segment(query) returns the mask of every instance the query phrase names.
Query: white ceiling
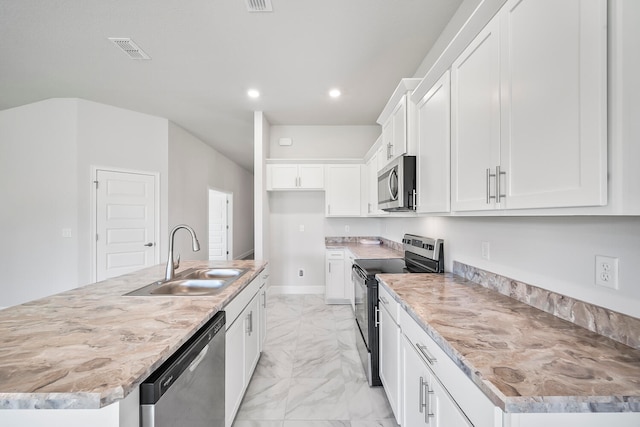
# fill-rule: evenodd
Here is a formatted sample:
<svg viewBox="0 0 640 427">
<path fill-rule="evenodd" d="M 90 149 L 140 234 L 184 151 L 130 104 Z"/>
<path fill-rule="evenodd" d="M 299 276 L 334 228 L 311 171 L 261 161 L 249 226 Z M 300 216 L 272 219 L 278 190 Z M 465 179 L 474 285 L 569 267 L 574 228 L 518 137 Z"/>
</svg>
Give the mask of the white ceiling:
<svg viewBox="0 0 640 427">
<path fill-rule="evenodd" d="M 247 169 L 253 170 L 253 110 L 262 110 L 272 124 L 303 125 L 372 125 L 401 78 L 412 76 L 462 0 L 272 0 L 274 12 L 268 13 L 249 13 L 243 0 L 0 0 L 0 110 L 54 97 L 77 97 L 168 118 Z M 132 61 L 109 41 L 107 37 L 130 37 L 153 58 L 149 61 Z M 263 95 L 257 100 L 249 100 L 245 93 L 250 86 L 259 89 Z M 329 98 L 328 89 L 339 87 L 344 95 L 338 100 Z"/>
</svg>

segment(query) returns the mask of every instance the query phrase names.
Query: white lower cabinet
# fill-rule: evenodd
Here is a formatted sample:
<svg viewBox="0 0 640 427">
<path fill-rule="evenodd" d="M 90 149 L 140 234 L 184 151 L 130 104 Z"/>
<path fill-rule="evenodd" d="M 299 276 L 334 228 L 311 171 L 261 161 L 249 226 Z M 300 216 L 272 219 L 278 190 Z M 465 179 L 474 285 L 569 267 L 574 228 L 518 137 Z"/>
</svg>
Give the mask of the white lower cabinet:
<svg viewBox="0 0 640 427">
<path fill-rule="evenodd" d="M 259 301 L 259 331 L 260 353 L 264 348 L 264 344 L 266 339 L 267 321 L 267 292 L 269 284 L 269 271 L 267 266 L 261 274 L 261 279 L 262 283 L 258 293 Z"/>
<path fill-rule="evenodd" d="M 341 304 L 350 303 L 345 288 L 345 270 L 344 249 L 329 249 L 326 251 L 325 290 L 325 302 L 328 304 Z"/>
<path fill-rule="evenodd" d="M 397 320 L 397 314 L 398 306 L 396 301 L 390 297 L 384 288 L 379 287 L 379 311 L 378 315 L 379 323 L 379 375 L 389 402 L 397 422 L 401 421 L 401 380 L 400 345 L 401 332 Z"/>
<path fill-rule="evenodd" d="M 399 313 L 399 321 L 403 336 L 401 340 L 401 353 L 402 421 L 403 426 L 411 427 L 425 425 L 432 427 L 497 427 L 502 426 L 503 414 L 455 363 L 403 308 Z"/>
<path fill-rule="evenodd" d="M 261 304 L 261 289 L 265 282 L 261 275 L 255 279 L 237 296 L 226 306 L 225 363 L 225 427 L 231 427 L 258 361 L 261 349 L 261 329 L 266 327 L 262 325 Z"/>
<path fill-rule="evenodd" d="M 419 426 L 442 427 L 473 426 L 453 399 L 439 382 L 433 373 L 428 367 L 428 363 L 420 353 L 415 343 L 412 343 L 405 335 L 402 340 L 402 361 L 404 382 L 403 387 L 403 419 L 401 423 L 404 426 L 418 427 Z"/>
</svg>

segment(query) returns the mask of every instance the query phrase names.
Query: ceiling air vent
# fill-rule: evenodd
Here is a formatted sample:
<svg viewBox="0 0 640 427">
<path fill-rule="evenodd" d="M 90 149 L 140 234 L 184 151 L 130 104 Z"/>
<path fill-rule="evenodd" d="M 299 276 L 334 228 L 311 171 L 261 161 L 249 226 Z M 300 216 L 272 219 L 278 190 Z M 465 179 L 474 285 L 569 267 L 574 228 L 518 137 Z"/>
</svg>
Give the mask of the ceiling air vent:
<svg viewBox="0 0 640 427">
<path fill-rule="evenodd" d="M 271 0 L 245 0 L 247 5 L 248 12 L 271 12 L 273 11 L 272 7 Z"/>
<path fill-rule="evenodd" d="M 107 38 L 111 41 L 123 51 L 130 59 L 139 60 L 148 60 L 152 58 L 139 47 L 129 38 Z"/>
</svg>

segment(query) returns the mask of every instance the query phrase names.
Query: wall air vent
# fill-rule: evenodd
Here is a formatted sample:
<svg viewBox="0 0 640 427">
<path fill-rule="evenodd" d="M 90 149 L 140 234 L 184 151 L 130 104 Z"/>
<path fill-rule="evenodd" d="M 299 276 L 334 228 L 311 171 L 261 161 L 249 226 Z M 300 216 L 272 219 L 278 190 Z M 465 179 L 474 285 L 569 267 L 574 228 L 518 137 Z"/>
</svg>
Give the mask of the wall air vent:
<svg viewBox="0 0 640 427">
<path fill-rule="evenodd" d="M 271 0 L 245 0 L 247 5 L 248 12 L 271 12 L 273 11 L 272 7 Z"/>
<path fill-rule="evenodd" d="M 107 38 L 111 41 L 123 51 L 130 59 L 139 60 L 149 60 L 152 58 L 139 47 L 129 38 Z"/>
</svg>

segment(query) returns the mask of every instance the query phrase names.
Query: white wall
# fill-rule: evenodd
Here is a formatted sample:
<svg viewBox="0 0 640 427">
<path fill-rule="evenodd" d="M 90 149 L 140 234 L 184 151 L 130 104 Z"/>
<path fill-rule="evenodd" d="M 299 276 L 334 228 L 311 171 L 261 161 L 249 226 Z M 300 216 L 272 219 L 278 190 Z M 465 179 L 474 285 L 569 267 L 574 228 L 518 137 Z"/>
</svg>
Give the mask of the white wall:
<svg viewBox="0 0 640 427">
<path fill-rule="evenodd" d="M 183 260 L 192 259 L 208 260 L 208 192 L 209 188 L 233 194 L 233 258 L 243 257 L 252 252 L 254 243 L 253 228 L 254 202 L 253 197 L 253 175 L 183 129 L 173 123 L 169 123 L 168 155 L 169 189 L 168 229 L 182 223 L 188 224 L 195 230 L 201 245 L 201 251 L 193 253 L 190 245 L 191 241 L 186 232 L 177 232 L 176 237 L 174 254 L 180 253 Z"/>
<path fill-rule="evenodd" d="M 440 218 L 395 218 L 383 219 L 381 236 L 397 241 L 406 231 L 445 239 L 445 252 L 446 270 L 451 272 L 453 260 L 459 261 L 521 281 L 633 316 L 640 317 L 640 228 L 640 217 L 493 217 L 481 218 L 459 217 L 444 217 Z M 595 255 L 605 255 L 619 258 L 619 290 L 614 290 L 595 286 Z M 483 241 L 490 242 L 490 261 L 481 258 L 481 245 Z"/>
<path fill-rule="evenodd" d="M 254 209 L 254 227 L 255 251 L 254 255 L 255 259 L 270 260 L 269 243 L 271 240 L 271 235 L 269 223 L 269 198 L 266 188 L 266 164 L 265 159 L 270 157 L 270 152 L 269 140 L 270 134 L 270 124 L 261 110 L 254 112 L 254 198 L 255 202 Z"/>
<path fill-rule="evenodd" d="M 92 184 L 91 167 L 98 166 L 130 169 L 161 173 L 161 221 L 166 222 L 167 189 L 167 120 L 80 99 L 51 99 L 0 112 L 0 198 L 2 202 L 0 224 L 3 240 L 0 259 L 3 277 L 0 283 L 0 307 L 14 305 L 90 283 L 92 279 L 90 272 L 91 236 L 90 224 Z M 71 230 L 71 238 L 62 238 L 62 228 Z M 25 273 L 38 270 L 39 275 Z"/>
<path fill-rule="evenodd" d="M 160 238 L 158 244 L 161 258 L 165 256 L 166 227 L 162 225 L 167 224 L 168 188 L 167 178 L 168 174 L 167 143 L 168 119 L 85 100 L 76 100 L 78 107 L 77 136 L 78 142 L 78 243 L 79 247 L 78 270 L 79 286 L 93 282 L 90 272 L 92 240 L 90 219 L 91 209 L 91 195 L 94 190 L 93 181 L 95 177 L 91 176 L 92 167 L 102 167 L 156 173 L 160 174 Z"/>
<path fill-rule="evenodd" d="M 334 159 L 338 158 L 353 159 L 362 159 L 382 131 L 379 125 L 365 126 L 294 126 L 272 125 L 270 129 L 270 158 L 283 159 Z M 293 142 L 292 146 L 279 146 L 279 138 L 291 138 Z"/>
<path fill-rule="evenodd" d="M 271 285 L 293 288 L 310 287 L 324 287 L 325 279 L 325 236 L 363 236 L 379 234 L 379 220 L 375 218 L 326 218 L 324 214 L 325 193 L 321 191 L 287 192 L 270 192 L 270 231 L 273 237 L 270 248 L 271 258 Z M 305 269 L 304 277 L 298 276 L 299 269 Z M 349 232 L 345 232 L 345 226 L 349 226 Z"/>
<path fill-rule="evenodd" d="M 52 99 L 0 112 L 0 233 L 1 237 L 0 252 L 0 307 L 15 305 L 31 299 L 67 290 L 76 286 L 78 281 L 77 264 L 78 253 L 77 170 L 77 141 L 76 136 L 77 102 L 67 99 Z M 62 228 L 72 229 L 72 238 L 62 238 Z"/>
<path fill-rule="evenodd" d="M 368 230 L 372 228 L 378 231 L 377 219 L 357 218 L 342 219 L 324 218 L 325 191 L 313 192 L 269 192 L 267 196 L 270 210 L 269 229 L 271 236 L 269 249 L 271 266 L 271 286 L 302 287 L 324 287 L 324 259 L 325 251 L 324 236 L 369 234 Z M 280 126 L 271 125 L 270 130 L 270 158 L 295 159 L 362 159 L 380 134 L 380 126 Z M 278 142 L 281 137 L 293 138 L 293 145 L 289 147 L 279 146 Z M 302 278 L 297 275 L 300 268 L 306 271 Z M 349 225 L 350 232 L 345 234 L 345 225 Z M 304 226 L 304 231 L 300 232 L 300 226 Z"/>
</svg>

